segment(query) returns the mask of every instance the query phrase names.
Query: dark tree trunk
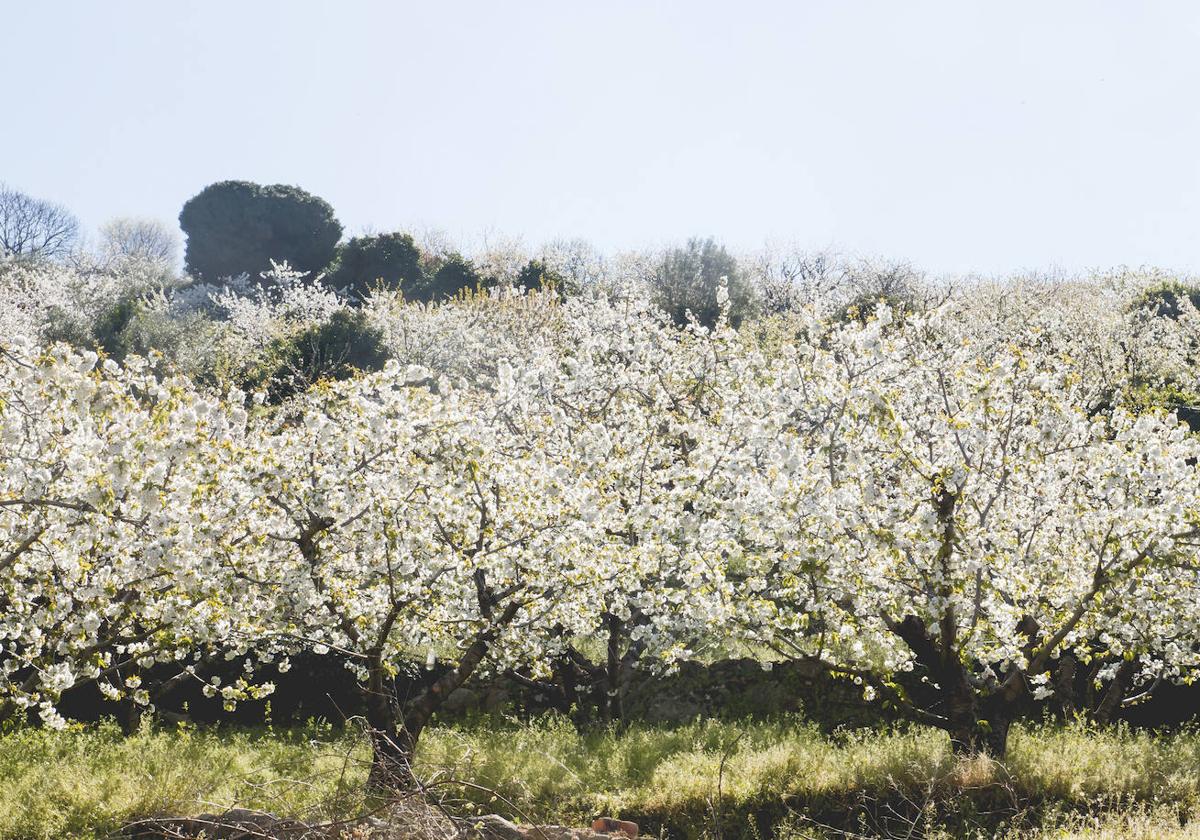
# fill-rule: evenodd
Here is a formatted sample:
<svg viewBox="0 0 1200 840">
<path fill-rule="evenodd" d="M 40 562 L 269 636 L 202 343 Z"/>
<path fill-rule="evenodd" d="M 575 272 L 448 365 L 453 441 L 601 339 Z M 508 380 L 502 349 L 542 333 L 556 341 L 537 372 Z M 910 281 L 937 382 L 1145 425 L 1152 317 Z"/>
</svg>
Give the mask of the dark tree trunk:
<svg viewBox="0 0 1200 840">
<path fill-rule="evenodd" d="M 620 678 L 621 674 L 621 653 L 620 649 L 623 626 L 623 622 L 611 613 L 605 613 L 605 619 L 608 635 L 603 689 L 604 699 L 602 710 L 602 720 L 606 725 L 622 719 L 622 704 Z"/>
<path fill-rule="evenodd" d="M 984 741 L 986 755 L 996 759 L 1003 759 L 1006 755 L 1008 738 L 1012 720 L 1010 715 L 996 713 L 987 721 L 988 727 Z"/>
<path fill-rule="evenodd" d="M 121 701 L 119 716 L 119 723 L 124 735 L 128 736 L 137 732 L 140 726 L 144 711 L 142 707 L 135 703 L 130 697 Z"/>
<path fill-rule="evenodd" d="M 1079 712 L 1079 699 L 1076 684 L 1078 673 L 1078 661 L 1072 652 L 1064 652 L 1059 657 L 1054 673 L 1054 684 L 1055 692 L 1059 700 L 1057 715 L 1060 720 L 1064 722 L 1074 717 Z"/>
<path fill-rule="evenodd" d="M 950 737 L 952 752 L 956 755 L 973 755 L 979 753 L 983 747 L 982 740 L 983 730 L 980 726 L 974 697 L 952 689 L 947 694 L 946 707 L 947 731 Z"/>
<path fill-rule="evenodd" d="M 413 772 L 413 762 L 418 736 L 402 725 L 386 729 L 372 725 L 370 736 L 372 749 L 372 763 L 368 778 L 368 788 L 378 791 L 396 791 L 413 789 L 416 782 Z"/>
<path fill-rule="evenodd" d="M 577 715 L 581 713 L 575 668 L 569 660 L 560 664 L 557 670 L 564 708 L 562 713 Z"/>
<path fill-rule="evenodd" d="M 394 681 L 386 674 L 378 649 L 372 654 L 369 679 L 366 692 L 367 719 L 372 731 L 373 762 L 368 781 L 373 788 L 384 790 L 400 790 L 413 788 L 415 780 L 412 771 L 413 761 L 420 734 L 449 695 L 471 676 L 483 660 L 500 627 L 508 625 L 515 617 L 519 607 L 513 602 L 496 620 L 495 624 L 478 633 L 459 659 L 457 666 L 441 676 L 415 699 L 402 708 L 396 694 Z"/>
<path fill-rule="evenodd" d="M 406 725 L 402 715 L 393 680 L 378 665 L 372 668 L 368 684 L 364 691 L 366 715 L 372 751 L 372 762 L 367 785 L 376 790 L 399 790 L 413 788 L 415 781 L 411 767 L 420 730 L 413 731 Z"/>
<path fill-rule="evenodd" d="M 1093 722 L 1102 725 L 1109 724 L 1120 709 L 1123 701 L 1128 694 L 1136 672 L 1136 663 L 1129 661 L 1123 661 L 1117 670 L 1113 679 L 1106 689 L 1091 715 Z"/>
<path fill-rule="evenodd" d="M 982 687 L 972 682 L 970 672 L 953 651 L 945 651 L 928 633 L 923 623 L 913 616 L 891 626 L 916 655 L 918 661 L 928 672 L 931 680 L 939 686 L 939 703 L 943 722 L 939 723 L 949 735 L 952 752 L 960 756 L 985 755 L 1001 759 L 1006 753 L 1008 733 L 1024 694 L 1024 682 L 1019 680 L 993 687 Z"/>
<path fill-rule="evenodd" d="M 997 709 L 992 711 L 985 717 L 970 720 L 960 719 L 949 728 L 952 753 L 957 756 L 966 757 L 983 755 L 994 759 L 1002 759 L 1006 756 L 1008 736 L 1014 716 L 1008 712 Z"/>
<path fill-rule="evenodd" d="M 630 619 L 621 619 L 609 612 L 604 612 L 604 621 L 607 632 L 606 654 L 603 664 L 584 669 L 598 685 L 598 705 L 601 721 L 606 724 L 621 722 L 625 716 L 625 700 L 636 675 L 637 666 L 645 650 L 645 642 L 631 638 L 632 628 L 646 623 L 645 615 L 634 608 Z"/>
</svg>

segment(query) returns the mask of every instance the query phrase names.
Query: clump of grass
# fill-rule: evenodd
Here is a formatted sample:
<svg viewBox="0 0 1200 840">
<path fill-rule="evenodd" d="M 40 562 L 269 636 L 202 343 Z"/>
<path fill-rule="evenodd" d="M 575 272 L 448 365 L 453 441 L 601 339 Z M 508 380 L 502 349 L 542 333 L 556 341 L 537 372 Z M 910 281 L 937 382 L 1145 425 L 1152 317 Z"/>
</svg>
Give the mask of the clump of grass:
<svg viewBox="0 0 1200 840">
<path fill-rule="evenodd" d="M 953 763 L 938 734 L 919 730 L 888 733 L 858 732 L 831 741 L 810 724 L 792 719 L 742 724 L 709 720 L 670 729 L 634 724 L 625 729 L 578 733 L 565 721 L 553 718 L 516 728 L 444 728 L 427 733 L 419 757 L 426 768 L 448 768 L 457 776 L 490 788 L 548 818 L 559 815 L 545 810 L 573 801 L 581 812 L 604 808 L 668 810 L 703 803 L 715 793 L 719 775 L 723 793 L 734 803 L 772 796 L 822 797 L 881 785 L 890 780 L 906 781 L 948 772 Z"/>
<path fill-rule="evenodd" d="M 1088 817 L 1080 817 L 1050 831 L 1039 832 L 1040 838 L 1060 840 L 1200 840 L 1200 822 L 1192 820 L 1181 825 L 1177 815 L 1170 809 L 1148 810 L 1137 809 L 1130 813 L 1110 814 Z"/>
<path fill-rule="evenodd" d="M 1047 726 L 1016 731 L 1006 765 L 1026 793 L 1049 799 L 1076 802 L 1089 802 L 1104 798 L 1153 803 L 1164 802 L 1195 808 L 1200 800 L 1200 733 L 1190 730 L 1168 734 L 1134 731 L 1124 725 L 1100 729 L 1080 725 L 1063 728 Z"/>
</svg>

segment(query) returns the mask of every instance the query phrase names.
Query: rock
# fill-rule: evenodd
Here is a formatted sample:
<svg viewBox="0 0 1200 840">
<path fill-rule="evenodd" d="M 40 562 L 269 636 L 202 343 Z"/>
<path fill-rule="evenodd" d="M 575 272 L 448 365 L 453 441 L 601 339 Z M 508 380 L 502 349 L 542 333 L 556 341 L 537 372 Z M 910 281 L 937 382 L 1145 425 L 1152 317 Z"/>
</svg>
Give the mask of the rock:
<svg viewBox="0 0 1200 840">
<path fill-rule="evenodd" d="M 480 694 L 470 689 L 460 687 L 453 690 L 444 700 L 442 710 L 450 714 L 460 714 L 478 707 L 480 703 Z"/>
<path fill-rule="evenodd" d="M 592 828 L 593 832 L 600 834 L 624 833 L 628 838 L 637 838 L 639 834 L 639 827 L 635 822 L 619 820 L 613 818 L 603 817 L 599 817 L 593 823 Z"/>
<path fill-rule="evenodd" d="M 686 722 L 705 715 L 705 707 L 702 702 L 683 697 L 674 696 L 664 693 L 655 699 L 652 704 L 642 713 L 642 717 L 646 722 L 657 724 Z"/>
<path fill-rule="evenodd" d="M 471 821 L 470 828 L 474 835 L 482 840 L 527 840 L 527 835 L 524 830 L 514 823 L 497 815 L 486 815 Z"/>
<path fill-rule="evenodd" d="M 481 703 L 482 711 L 493 714 L 501 713 L 512 706 L 512 696 L 507 684 L 501 681 L 496 681 L 488 686 Z"/>
</svg>

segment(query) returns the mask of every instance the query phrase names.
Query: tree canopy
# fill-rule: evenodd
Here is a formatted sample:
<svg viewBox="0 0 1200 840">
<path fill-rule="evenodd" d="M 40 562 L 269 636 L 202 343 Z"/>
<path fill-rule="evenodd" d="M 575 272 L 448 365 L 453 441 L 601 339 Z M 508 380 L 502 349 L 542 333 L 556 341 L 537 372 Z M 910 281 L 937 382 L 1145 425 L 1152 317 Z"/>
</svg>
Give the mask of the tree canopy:
<svg viewBox="0 0 1200 840">
<path fill-rule="evenodd" d="M 425 279 L 421 252 L 410 234 L 396 232 L 374 235 L 354 237 L 338 249 L 337 257 L 328 274 L 330 284 L 356 299 L 361 299 L 378 286 L 391 290 L 400 289 L 410 296 L 420 291 Z"/>
<path fill-rule="evenodd" d="M 287 263 L 297 270 L 315 272 L 324 269 L 333 258 L 343 230 L 332 208 L 326 201 L 295 186 L 258 184 L 245 181 L 223 181 L 209 185 L 185 203 L 179 217 L 180 226 L 186 237 L 185 265 L 188 272 L 198 279 L 214 281 L 247 273 L 254 279 L 271 268 L 272 261 Z"/>
<path fill-rule="evenodd" d="M 76 217 L 62 205 L 29 196 L 0 183 L 0 256 L 21 259 L 62 257 L 69 253 L 78 239 L 80 226 Z"/>
</svg>

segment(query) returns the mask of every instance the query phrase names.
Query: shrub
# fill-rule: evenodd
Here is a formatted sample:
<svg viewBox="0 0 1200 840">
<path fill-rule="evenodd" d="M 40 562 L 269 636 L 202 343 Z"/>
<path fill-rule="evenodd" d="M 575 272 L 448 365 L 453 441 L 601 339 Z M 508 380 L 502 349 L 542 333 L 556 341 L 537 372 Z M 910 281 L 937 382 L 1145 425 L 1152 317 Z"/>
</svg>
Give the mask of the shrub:
<svg viewBox="0 0 1200 840">
<path fill-rule="evenodd" d="M 542 260 L 532 259 L 523 266 L 516 278 L 515 285 L 530 291 L 537 291 L 553 289 L 561 294 L 565 291 L 563 277 L 548 267 Z"/>
<path fill-rule="evenodd" d="M 381 331 L 371 325 L 363 312 L 343 308 L 334 312 L 325 322 L 310 326 L 291 338 L 275 340 L 262 361 L 252 375 L 249 385 L 266 390 L 269 401 L 278 402 L 304 390 L 324 379 L 345 380 L 360 372 L 381 370 L 388 358 Z"/>
<path fill-rule="evenodd" d="M 339 248 L 337 259 L 327 274 L 328 284 L 341 290 L 352 299 L 361 299 L 379 283 L 389 290 L 400 288 L 406 291 L 418 291 L 425 280 L 421 265 L 422 255 L 410 234 L 396 232 L 370 236 L 355 237 Z"/>
<path fill-rule="evenodd" d="M 1126 393 L 1124 402 L 1129 411 L 1138 414 L 1158 409 L 1174 412 L 1194 432 L 1200 431 L 1200 393 L 1174 383 L 1155 385 L 1143 383 L 1130 388 Z"/>
</svg>

